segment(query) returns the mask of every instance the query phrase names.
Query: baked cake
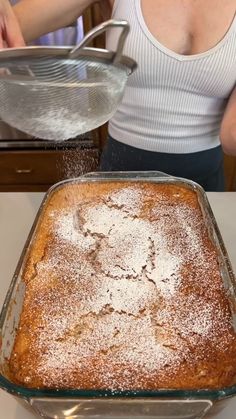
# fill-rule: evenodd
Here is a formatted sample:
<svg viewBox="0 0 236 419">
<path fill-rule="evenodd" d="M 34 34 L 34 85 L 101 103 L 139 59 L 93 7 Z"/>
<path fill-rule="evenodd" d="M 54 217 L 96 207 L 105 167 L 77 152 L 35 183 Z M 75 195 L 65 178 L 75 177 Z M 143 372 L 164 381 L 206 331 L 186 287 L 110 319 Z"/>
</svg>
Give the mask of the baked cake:
<svg viewBox="0 0 236 419">
<path fill-rule="evenodd" d="M 217 250 L 212 242 L 195 192 L 187 187 L 174 184 L 159 184 L 144 182 L 115 181 L 105 182 L 95 183 L 66 184 L 53 192 L 42 213 L 23 273 L 26 290 L 21 318 L 9 364 L 11 378 L 18 384 L 32 388 L 136 390 L 167 389 L 216 389 L 236 384 L 236 335 L 233 324 L 230 304 L 221 277 Z"/>
</svg>

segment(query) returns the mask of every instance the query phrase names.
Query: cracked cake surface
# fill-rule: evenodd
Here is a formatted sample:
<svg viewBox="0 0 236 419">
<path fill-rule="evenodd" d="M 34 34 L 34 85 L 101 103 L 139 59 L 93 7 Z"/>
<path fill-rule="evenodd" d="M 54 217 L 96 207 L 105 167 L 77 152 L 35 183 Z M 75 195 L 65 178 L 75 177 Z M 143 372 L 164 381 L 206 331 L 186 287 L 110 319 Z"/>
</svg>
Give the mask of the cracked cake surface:
<svg viewBox="0 0 236 419">
<path fill-rule="evenodd" d="M 17 383 L 32 388 L 131 390 L 222 388 L 236 383 L 236 335 L 232 321 L 231 307 L 221 278 L 217 250 L 211 240 L 195 192 L 183 186 L 142 182 L 117 181 L 105 182 L 95 183 L 66 184 L 52 194 L 44 207 L 24 269 L 23 276 L 26 286 L 25 297 L 19 326 L 9 364 L 11 378 Z"/>
</svg>

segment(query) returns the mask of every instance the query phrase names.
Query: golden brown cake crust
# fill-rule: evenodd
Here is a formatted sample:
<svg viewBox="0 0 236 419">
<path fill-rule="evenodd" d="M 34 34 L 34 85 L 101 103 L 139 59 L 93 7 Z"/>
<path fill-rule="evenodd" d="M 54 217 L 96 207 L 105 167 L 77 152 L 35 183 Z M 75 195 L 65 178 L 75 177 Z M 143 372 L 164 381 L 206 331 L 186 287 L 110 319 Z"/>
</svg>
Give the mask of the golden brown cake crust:
<svg viewBox="0 0 236 419">
<path fill-rule="evenodd" d="M 35 388 L 57 388 L 129 390 L 217 388 L 229 386 L 236 382 L 236 335 L 233 327 L 230 307 L 219 270 L 217 252 L 209 237 L 195 191 L 181 186 L 143 182 L 116 182 L 68 184 L 54 192 L 45 206 L 25 268 L 26 293 L 19 327 L 9 364 L 11 377 L 16 383 Z"/>
</svg>

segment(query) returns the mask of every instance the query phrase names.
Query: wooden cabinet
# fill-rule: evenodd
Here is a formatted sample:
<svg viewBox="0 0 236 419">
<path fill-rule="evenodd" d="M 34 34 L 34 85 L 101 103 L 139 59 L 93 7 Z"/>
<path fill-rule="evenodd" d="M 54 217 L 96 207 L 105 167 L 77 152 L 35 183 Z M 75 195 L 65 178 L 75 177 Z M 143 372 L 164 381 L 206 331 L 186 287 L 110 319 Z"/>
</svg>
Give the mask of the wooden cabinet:
<svg viewBox="0 0 236 419">
<path fill-rule="evenodd" d="M 234 156 L 225 156 L 225 168 L 226 186 L 226 190 L 229 191 L 236 191 L 236 157 Z"/>
<path fill-rule="evenodd" d="M 78 176 L 88 172 L 96 171 L 98 167 L 99 155 L 99 151 L 96 147 L 88 149 L 56 150 L 0 151 L 0 191 L 45 191 L 53 184 L 61 180 Z"/>
<path fill-rule="evenodd" d="M 45 191 L 53 184 L 64 179 L 76 177 L 85 173 L 98 170 L 100 150 L 96 147 L 85 149 L 59 150 L 41 150 L 7 151 L 0 151 L 0 191 Z M 236 191 L 236 157 L 230 156 L 225 156 L 225 164 L 226 186 L 226 191 Z"/>
</svg>

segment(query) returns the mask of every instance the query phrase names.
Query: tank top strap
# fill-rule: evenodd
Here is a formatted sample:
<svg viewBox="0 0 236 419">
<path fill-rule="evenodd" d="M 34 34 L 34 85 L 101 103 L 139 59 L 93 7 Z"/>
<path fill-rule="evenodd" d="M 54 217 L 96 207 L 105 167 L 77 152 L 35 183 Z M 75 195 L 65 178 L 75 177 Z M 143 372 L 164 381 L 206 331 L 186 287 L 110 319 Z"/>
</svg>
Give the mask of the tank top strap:
<svg viewBox="0 0 236 419">
<path fill-rule="evenodd" d="M 112 17 L 115 12 L 117 8 L 118 7 L 121 0 L 114 0 L 113 8 L 112 13 Z"/>
</svg>

